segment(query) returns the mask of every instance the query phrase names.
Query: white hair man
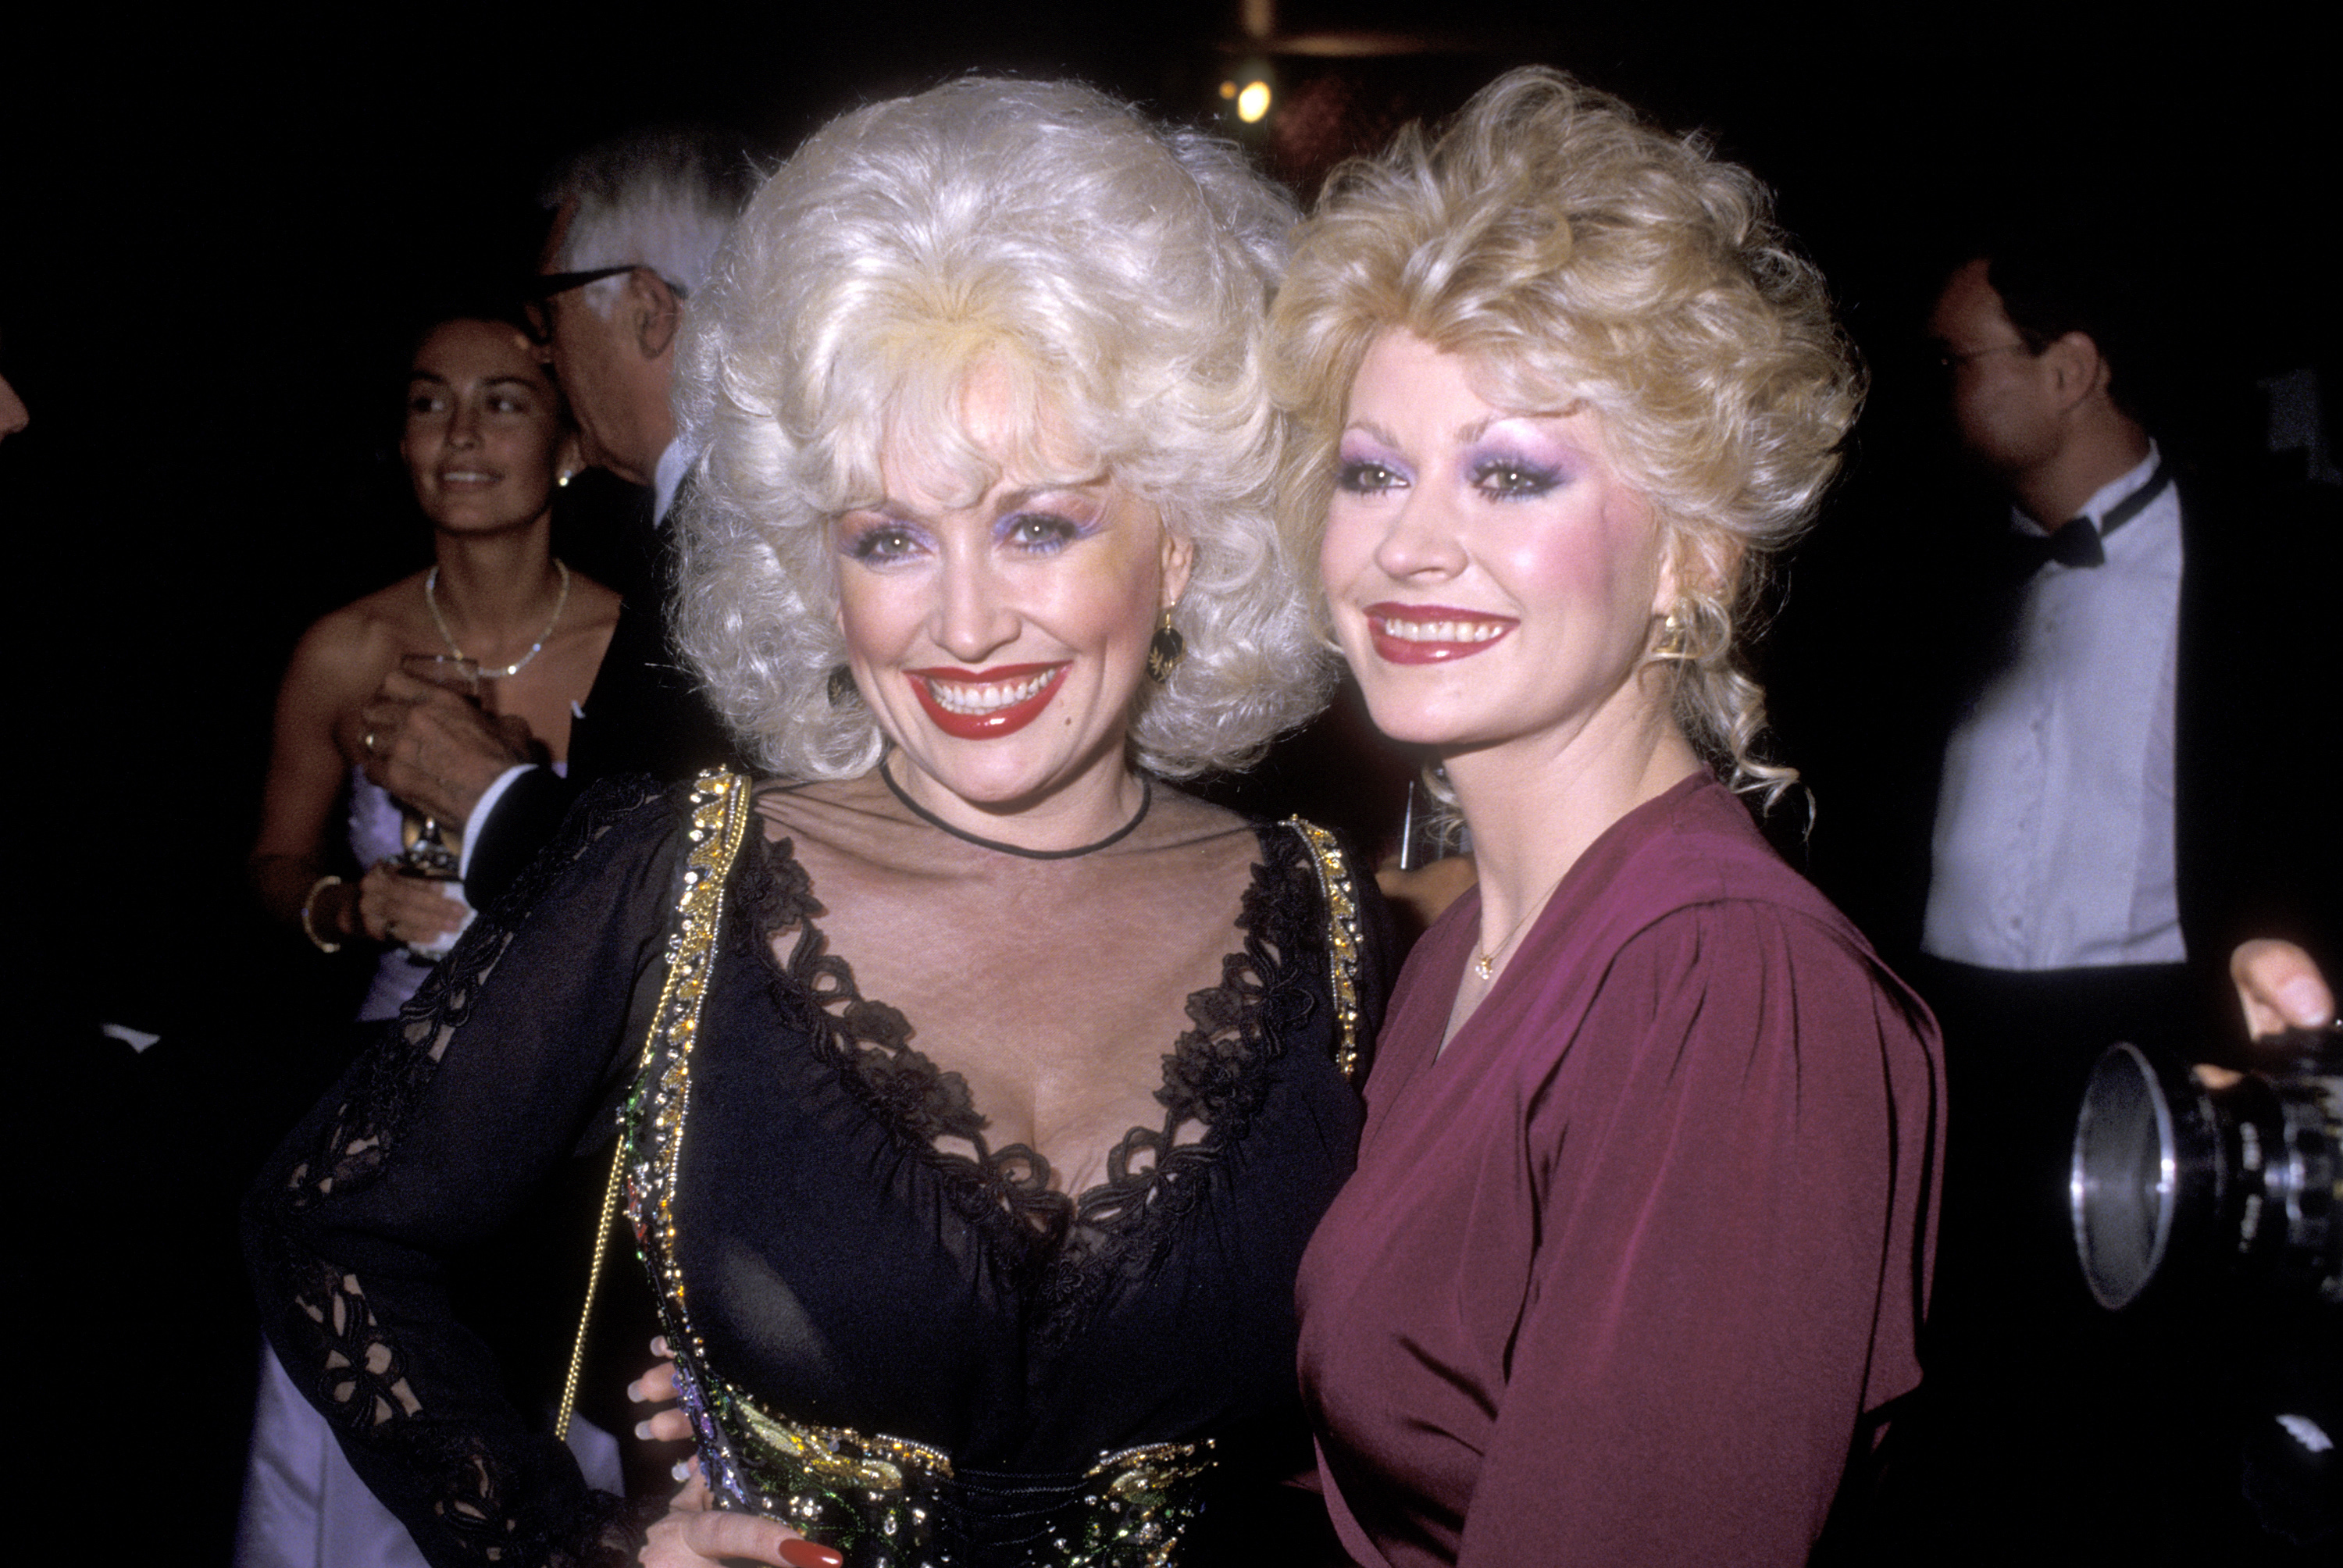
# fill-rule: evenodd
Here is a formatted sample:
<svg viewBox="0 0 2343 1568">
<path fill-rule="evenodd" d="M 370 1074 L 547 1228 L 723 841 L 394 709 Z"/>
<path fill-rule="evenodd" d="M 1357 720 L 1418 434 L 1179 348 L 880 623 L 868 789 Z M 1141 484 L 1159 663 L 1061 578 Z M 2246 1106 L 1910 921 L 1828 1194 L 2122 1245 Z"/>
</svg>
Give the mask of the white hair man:
<svg viewBox="0 0 2343 1568">
<path fill-rule="evenodd" d="M 691 454 L 679 442 L 670 402 L 674 349 L 684 302 L 705 282 L 714 257 L 748 194 L 749 170 L 738 152 L 700 135 L 663 131 L 607 144 L 573 159 L 547 191 L 544 203 L 554 214 L 533 296 L 550 357 L 583 436 L 585 460 L 634 484 L 655 487 L 654 517 L 665 517 Z"/>
</svg>

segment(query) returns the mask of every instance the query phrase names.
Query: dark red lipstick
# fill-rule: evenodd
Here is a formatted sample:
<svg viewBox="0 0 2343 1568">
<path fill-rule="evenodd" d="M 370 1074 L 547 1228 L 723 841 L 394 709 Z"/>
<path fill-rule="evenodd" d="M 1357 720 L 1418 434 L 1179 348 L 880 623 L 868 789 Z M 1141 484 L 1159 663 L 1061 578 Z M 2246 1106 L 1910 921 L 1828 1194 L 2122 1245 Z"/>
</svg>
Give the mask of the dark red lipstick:
<svg viewBox="0 0 2343 1568">
<path fill-rule="evenodd" d="M 979 672 L 950 667 L 936 667 L 905 671 L 917 697 L 931 721 L 946 735 L 963 739 L 990 739 L 1011 734 L 1029 725 L 1047 707 L 1061 685 L 1069 662 L 1004 666 Z M 1044 676 L 1048 677 L 1032 694 L 1009 705 L 980 712 L 962 712 L 945 706 L 936 696 L 935 683 L 964 688 L 1014 685 Z"/>
</svg>

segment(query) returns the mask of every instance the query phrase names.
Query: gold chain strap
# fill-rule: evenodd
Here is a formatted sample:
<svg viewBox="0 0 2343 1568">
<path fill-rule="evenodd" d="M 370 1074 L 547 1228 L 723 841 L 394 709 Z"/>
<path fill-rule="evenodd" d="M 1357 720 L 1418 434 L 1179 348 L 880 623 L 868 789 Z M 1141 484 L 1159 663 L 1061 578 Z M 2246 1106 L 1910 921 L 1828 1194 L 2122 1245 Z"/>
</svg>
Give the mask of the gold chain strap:
<svg viewBox="0 0 2343 1568">
<path fill-rule="evenodd" d="M 670 940 L 668 970 L 644 1050 L 648 1052 L 688 976 L 705 982 L 700 960 L 714 944 L 715 920 L 693 921 L 695 907 L 719 897 L 742 840 L 749 816 L 749 780 L 743 776 L 712 769 L 699 777 L 693 800 L 703 809 L 696 816 L 691 839 L 699 843 L 706 829 L 699 824 L 709 803 L 719 806 L 722 820 L 710 867 L 699 866 L 702 854 L 694 854 L 694 870 L 685 878 Z M 575 1409 L 594 1302 L 604 1269 L 622 1186 L 628 1141 L 622 1131 L 617 1140 L 605 1188 L 584 1300 L 554 1426 L 555 1439 L 566 1442 Z"/>
<path fill-rule="evenodd" d="M 574 1411 L 580 1381 L 593 1307 L 608 1250 L 608 1239 L 622 1184 L 626 1140 L 618 1138 L 603 1196 L 585 1296 L 560 1397 L 554 1429 L 555 1440 L 566 1442 Z"/>
</svg>

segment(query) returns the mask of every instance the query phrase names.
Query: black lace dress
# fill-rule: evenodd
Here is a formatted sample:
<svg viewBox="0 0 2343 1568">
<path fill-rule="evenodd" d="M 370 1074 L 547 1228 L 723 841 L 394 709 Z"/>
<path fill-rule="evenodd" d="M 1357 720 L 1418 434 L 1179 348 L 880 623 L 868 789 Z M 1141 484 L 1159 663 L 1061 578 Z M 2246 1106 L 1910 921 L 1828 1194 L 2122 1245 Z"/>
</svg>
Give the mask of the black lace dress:
<svg viewBox="0 0 2343 1568">
<path fill-rule="evenodd" d="M 661 1009 L 681 891 L 707 877 L 718 797 L 608 785 L 588 797 L 527 886 L 481 919 L 384 1039 L 289 1139 L 250 1201 L 246 1239 L 270 1335 L 369 1482 L 438 1563 L 586 1563 L 630 1541 L 618 1501 L 586 1492 L 565 1452 L 503 1400 L 492 1359 L 448 1311 L 445 1260 L 491 1241 L 537 1188 L 627 1121 L 629 1198 L 719 1497 L 786 1518 L 860 1565 L 1227 1563 L 1275 1560 L 1281 1479 L 1308 1465 L 1293 1390 L 1292 1275 L 1313 1226 L 1350 1169 L 1360 1114 L 1337 1059 L 1366 1035 L 1380 974 L 1328 910 L 1350 896 L 1302 829 L 1245 824 L 1168 790 L 1126 840 L 1072 860 L 1034 861 L 965 844 L 910 818 L 872 781 L 759 792 L 689 1016 Z M 987 1099 L 1004 1083 L 1040 1084 L 1031 1108 Z"/>
</svg>

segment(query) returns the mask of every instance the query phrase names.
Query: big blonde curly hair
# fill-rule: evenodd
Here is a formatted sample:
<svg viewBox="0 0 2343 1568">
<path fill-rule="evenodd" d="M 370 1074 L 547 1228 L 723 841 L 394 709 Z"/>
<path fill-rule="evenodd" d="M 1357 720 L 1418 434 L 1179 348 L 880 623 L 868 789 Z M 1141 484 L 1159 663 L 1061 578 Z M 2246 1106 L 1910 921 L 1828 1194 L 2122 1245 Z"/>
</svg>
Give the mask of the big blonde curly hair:
<svg viewBox="0 0 2343 1568">
<path fill-rule="evenodd" d="M 1027 428 L 1014 457 L 1069 483 L 1104 472 L 1193 544 L 1192 576 L 1174 616 L 1189 653 L 1166 684 L 1146 688 L 1131 727 L 1133 760 L 1168 777 L 1242 764 L 1322 705 L 1332 676 L 1315 636 L 1305 570 L 1313 557 L 1281 535 L 1272 497 L 1286 429 L 1266 391 L 1265 315 L 1296 213 L 1223 142 L 1155 126 L 1121 104 L 1079 85 L 970 78 L 848 114 L 816 134 L 754 196 L 686 317 L 679 364 L 678 419 L 705 455 L 682 517 L 679 639 L 725 719 L 769 768 L 797 779 L 853 777 L 875 764 L 884 742 L 867 706 L 830 697 L 830 674 L 844 663 L 830 524 L 841 513 L 882 503 L 881 456 L 897 438 L 919 442 L 923 471 L 948 475 L 973 500 L 997 481 L 999 462 L 967 434 L 962 397 L 974 372 L 998 367 L 1017 389 Z"/>
<path fill-rule="evenodd" d="M 1701 138 L 1664 135 L 1620 101 L 1546 68 L 1514 70 L 1484 89 L 1433 140 L 1411 126 L 1386 153 L 1339 166 L 1302 231 L 1272 314 L 1272 377 L 1277 398 L 1298 420 L 1281 496 L 1291 530 L 1314 543 L 1322 534 L 1352 382 L 1374 339 L 1398 330 L 1473 360 L 1483 397 L 1524 410 L 1581 404 L 1597 413 L 1611 459 L 1661 520 L 1684 594 L 1675 629 L 1656 639 L 1649 658 L 1667 661 L 1674 713 L 1686 736 L 1736 787 L 1771 799 L 1795 779 L 1795 770 L 1760 758 L 1765 701 L 1743 648 L 1775 557 L 1805 528 L 1832 478 L 1861 398 L 1861 377 L 1817 272 L 1773 221 L 1770 194 L 1746 169 L 1716 158 Z"/>
</svg>

